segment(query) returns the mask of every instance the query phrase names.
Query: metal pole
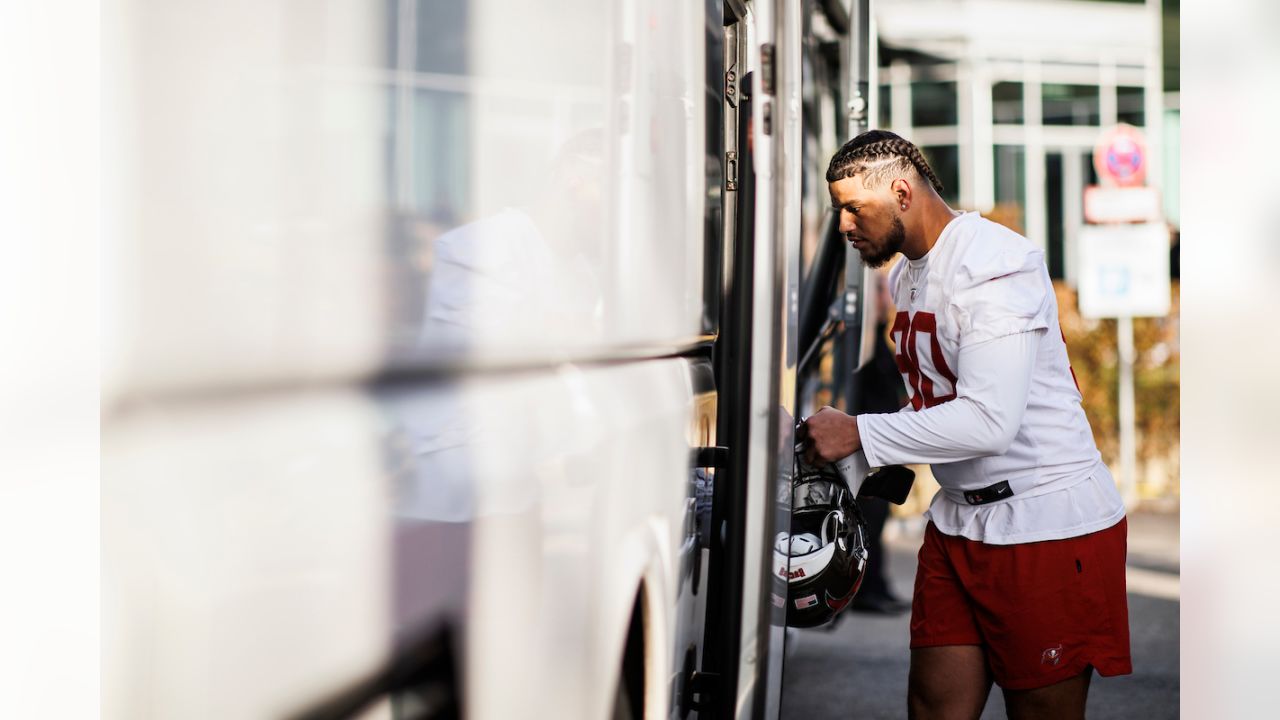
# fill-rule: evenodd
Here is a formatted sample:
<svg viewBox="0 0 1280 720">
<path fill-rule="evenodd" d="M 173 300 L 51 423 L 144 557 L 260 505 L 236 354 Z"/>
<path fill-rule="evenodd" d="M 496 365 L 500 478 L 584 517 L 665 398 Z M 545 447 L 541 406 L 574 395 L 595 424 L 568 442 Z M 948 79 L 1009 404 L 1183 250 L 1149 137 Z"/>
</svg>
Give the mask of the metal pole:
<svg viewBox="0 0 1280 720">
<path fill-rule="evenodd" d="M 1119 421 L 1121 468 L 1121 491 L 1126 507 L 1131 508 L 1137 501 L 1136 452 L 1136 419 L 1134 377 L 1135 354 L 1132 317 L 1122 315 L 1117 321 L 1119 360 Z"/>
</svg>

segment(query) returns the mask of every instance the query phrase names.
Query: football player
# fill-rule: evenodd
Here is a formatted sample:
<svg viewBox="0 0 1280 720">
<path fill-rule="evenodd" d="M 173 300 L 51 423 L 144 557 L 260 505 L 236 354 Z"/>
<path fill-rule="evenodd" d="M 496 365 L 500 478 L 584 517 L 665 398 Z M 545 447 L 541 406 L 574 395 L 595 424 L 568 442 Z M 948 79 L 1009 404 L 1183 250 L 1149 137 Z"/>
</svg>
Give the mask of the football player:
<svg viewBox="0 0 1280 720">
<path fill-rule="evenodd" d="M 1059 327 L 1056 299 L 1041 251 L 1022 236 L 975 213 L 952 210 L 940 196 L 941 185 L 917 147 L 894 133 L 872 130 L 846 143 L 832 159 L 826 176 L 840 231 L 871 267 L 883 265 L 900 252 L 904 257 L 890 272 L 890 288 L 897 311 L 890 328 L 897 364 L 910 400 L 899 412 L 849 416 L 828 406 L 808 419 L 801 432 L 808 462 L 831 462 L 861 450 L 871 467 L 928 462 L 941 487 L 927 511 L 928 524 L 919 557 L 912 606 L 908 705 L 910 718 L 979 717 L 993 681 L 1003 689 L 1009 718 L 1083 718 L 1091 673 L 1109 676 L 1131 673 L 1124 565 L 1127 527 L 1123 502 L 1094 442 Z"/>
</svg>

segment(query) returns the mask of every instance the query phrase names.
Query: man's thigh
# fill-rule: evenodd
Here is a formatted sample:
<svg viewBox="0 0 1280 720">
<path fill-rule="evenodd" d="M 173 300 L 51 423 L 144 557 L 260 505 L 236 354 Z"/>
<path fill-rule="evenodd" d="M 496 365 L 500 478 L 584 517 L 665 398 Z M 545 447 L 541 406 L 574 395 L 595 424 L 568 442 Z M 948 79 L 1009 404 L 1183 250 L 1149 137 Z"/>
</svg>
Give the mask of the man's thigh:
<svg viewBox="0 0 1280 720">
<path fill-rule="evenodd" d="M 1007 716 L 1011 720 L 1084 720 L 1088 689 L 1093 672 L 1093 668 L 1087 668 L 1084 672 L 1076 676 L 1048 686 L 1029 690 L 1003 690 Z"/>
<path fill-rule="evenodd" d="M 985 706 L 993 682 L 983 648 L 977 645 L 947 645 L 916 648 L 911 651 L 908 697 L 908 716 L 910 720 L 977 720 Z"/>
</svg>

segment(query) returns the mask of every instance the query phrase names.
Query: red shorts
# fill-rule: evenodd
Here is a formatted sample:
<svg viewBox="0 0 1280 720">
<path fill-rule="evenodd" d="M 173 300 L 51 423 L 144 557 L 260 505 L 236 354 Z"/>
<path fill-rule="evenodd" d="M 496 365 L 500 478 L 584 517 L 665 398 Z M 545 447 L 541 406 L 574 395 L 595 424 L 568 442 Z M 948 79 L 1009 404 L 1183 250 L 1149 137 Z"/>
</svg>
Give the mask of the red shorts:
<svg viewBox="0 0 1280 720">
<path fill-rule="evenodd" d="M 1043 687 L 1078 675 L 1091 665 L 1103 677 L 1132 673 L 1125 578 L 1127 518 L 1110 528 L 1074 538 L 1010 545 L 993 545 L 941 533 L 930 521 L 919 553 L 911 620 L 911 648 L 951 645 L 982 645 L 996 682 L 1004 689 L 1016 690 Z"/>
</svg>

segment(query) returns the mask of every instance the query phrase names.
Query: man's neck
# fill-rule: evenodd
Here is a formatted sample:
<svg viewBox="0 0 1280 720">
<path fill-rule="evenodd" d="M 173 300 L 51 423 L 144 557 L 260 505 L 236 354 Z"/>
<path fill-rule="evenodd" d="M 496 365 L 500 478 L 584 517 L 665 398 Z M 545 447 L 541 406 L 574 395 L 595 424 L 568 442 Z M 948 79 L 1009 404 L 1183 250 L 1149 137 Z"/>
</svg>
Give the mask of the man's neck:
<svg viewBox="0 0 1280 720">
<path fill-rule="evenodd" d="M 908 242 L 903 249 L 903 254 L 910 259 L 914 260 L 924 256 L 932 249 L 948 224 L 962 213 L 951 209 L 947 204 L 939 199 L 929 203 L 923 210 L 914 238 L 908 236 Z"/>
</svg>

